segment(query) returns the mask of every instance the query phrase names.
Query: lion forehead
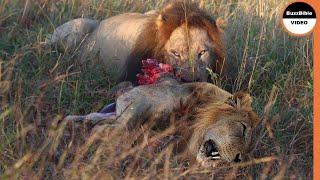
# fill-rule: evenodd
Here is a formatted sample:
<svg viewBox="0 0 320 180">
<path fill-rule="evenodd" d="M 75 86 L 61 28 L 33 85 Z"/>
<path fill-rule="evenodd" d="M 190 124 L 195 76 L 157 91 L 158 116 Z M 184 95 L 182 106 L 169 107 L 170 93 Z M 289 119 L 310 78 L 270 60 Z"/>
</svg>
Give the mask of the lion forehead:
<svg viewBox="0 0 320 180">
<path fill-rule="evenodd" d="M 198 49 L 203 48 L 206 46 L 211 46 L 212 42 L 208 35 L 207 31 L 204 28 L 200 27 L 189 27 L 189 29 L 186 25 L 182 25 L 175 29 L 172 33 L 166 45 L 166 50 L 177 49 L 175 50 L 186 51 L 189 45 L 191 50 L 200 50 Z"/>
</svg>

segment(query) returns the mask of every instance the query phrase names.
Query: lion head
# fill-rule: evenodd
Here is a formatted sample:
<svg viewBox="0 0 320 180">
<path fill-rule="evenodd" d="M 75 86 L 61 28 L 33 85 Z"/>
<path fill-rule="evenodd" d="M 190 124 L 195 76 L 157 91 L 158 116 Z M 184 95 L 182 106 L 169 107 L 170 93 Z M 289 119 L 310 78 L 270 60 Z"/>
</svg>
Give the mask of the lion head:
<svg viewBox="0 0 320 180">
<path fill-rule="evenodd" d="M 174 68 L 176 75 L 180 77 L 182 81 L 190 82 L 191 81 L 207 81 L 209 76 L 207 69 L 208 68 L 212 69 L 215 73 L 220 73 L 222 69 L 224 57 L 224 46 L 220 39 L 221 33 L 214 19 L 196 5 L 190 1 L 181 1 L 172 1 L 162 9 L 159 13 L 154 15 L 153 19 L 141 35 L 136 44 L 136 47 L 131 56 L 139 59 L 148 58 L 155 58 L 165 63 L 171 64 Z M 132 69 L 133 63 L 127 67 Z"/>
<path fill-rule="evenodd" d="M 217 103 L 210 103 L 198 111 L 197 121 L 194 125 L 194 131 L 189 144 L 189 148 L 194 155 L 195 155 L 198 162 L 205 166 L 215 166 L 222 162 L 237 162 L 241 161 L 243 156 L 247 151 L 252 140 L 251 136 L 254 129 L 259 121 L 259 119 L 252 109 L 251 104 L 251 98 L 248 94 L 242 93 L 236 93 L 225 102 Z"/>
</svg>

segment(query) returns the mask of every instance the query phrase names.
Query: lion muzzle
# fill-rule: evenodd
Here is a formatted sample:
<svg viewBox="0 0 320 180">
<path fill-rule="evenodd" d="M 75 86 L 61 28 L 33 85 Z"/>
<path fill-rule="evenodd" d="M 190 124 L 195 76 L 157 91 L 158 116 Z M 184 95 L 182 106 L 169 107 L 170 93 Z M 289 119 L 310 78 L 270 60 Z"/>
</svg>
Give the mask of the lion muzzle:
<svg viewBox="0 0 320 180">
<path fill-rule="evenodd" d="M 211 139 L 207 139 L 201 146 L 198 153 L 197 157 L 197 161 L 206 167 L 211 166 L 215 166 L 221 162 L 240 162 L 242 159 L 242 154 L 239 148 L 235 148 L 235 143 L 229 144 L 231 143 L 225 143 L 228 141 L 224 140 L 219 141 Z"/>
</svg>

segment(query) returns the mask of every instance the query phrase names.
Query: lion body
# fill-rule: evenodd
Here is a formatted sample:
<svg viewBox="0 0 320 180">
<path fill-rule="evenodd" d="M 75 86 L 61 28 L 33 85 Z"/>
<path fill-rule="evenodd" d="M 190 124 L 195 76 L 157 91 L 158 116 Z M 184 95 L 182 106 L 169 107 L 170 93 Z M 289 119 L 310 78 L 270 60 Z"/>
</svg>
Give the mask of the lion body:
<svg viewBox="0 0 320 180">
<path fill-rule="evenodd" d="M 142 30 L 150 20 L 152 15 L 147 15 L 136 13 L 126 13 L 109 18 L 98 23 L 94 20 L 81 18 L 70 21 L 57 28 L 51 39 L 51 43 L 57 44 L 59 49 L 75 50 L 76 57 L 80 59 L 82 63 L 87 60 L 91 60 L 95 63 L 102 63 L 107 69 L 107 71 L 113 74 L 115 79 L 119 79 L 127 65 L 126 62 Z"/>
<path fill-rule="evenodd" d="M 209 100 L 211 102 L 223 102 L 233 95 L 223 90 L 212 84 L 203 82 L 180 84 L 170 81 L 166 81 L 158 84 L 152 85 L 138 86 L 118 97 L 116 103 L 116 113 L 123 125 L 132 129 L 140 126 L 145 121 L 152 119 L 157 121 L 161 121 L 165 118 L 170 118 L 170 114 L 181 111 L 184 108 L 189 108 L 191 111 L 197 108 L 191 106 L 196 104 L 205 102 Z"/>
<path fill-rule="evenodd" d="M 136 75 L 140 70 L 141 59 L 155 58 L 163 62 L 176 66 L 186 80 L 190 81 L 194 80 L 207 81 L 207 67 L 219 71 L 223 63 L 224 53 L 224 47 L 220 39 L 220 32 L 213 19 L 195 5 L 191 3 L 184 4 L 183 1 L 175 1 L 164 7 L 160 12 L 154 11 L 148 12 L 144 14 L 138 13 L 126 13 L 108 18 L 100 22 L 93 20 L 81 18 L 70 21 L 58 27 L 53 34 L 48 42 L 52 45 L 56 45 L 58 48 L 74 52 L 77 58 L 83 61 L 88 60 L 105 65 L 108 71 L 113 74 L 113 78 L 119 81 L 127 80 L 134 81 Z"/>
<path fill-rule="evenodd" d="M 162 129 L 174 126 L 175 130 L 174 136 L 181 137 L 174 143 L 178 152 L 182 152 L 189 159 L 193 159 L 197 158 L 199 162 L 205 165 L 209 163 L 212 165 L 211 157 L 203 154 L 203 145 L 207 141 L 211 140 L 215 142 L 221 158 L 226 161 L 231 162 L 238 157 L 245 154 L 251 141 L 251 135 L 252 131 L 259 121 L 251 106 L 251 99 L 249 95 L 244 93 L 237 93 L 233 95 L 228 92 L 223 90 L 212 84 L 204 82 L 198 82 L 181 84 L 171 81 L 152 85 L 138 86 L 118 97 L 116 104 L 116 110 L 117 120 L 125 130 L 133 131 L 147 124 L 150 127 L 154 127 Z"/>
</svg>

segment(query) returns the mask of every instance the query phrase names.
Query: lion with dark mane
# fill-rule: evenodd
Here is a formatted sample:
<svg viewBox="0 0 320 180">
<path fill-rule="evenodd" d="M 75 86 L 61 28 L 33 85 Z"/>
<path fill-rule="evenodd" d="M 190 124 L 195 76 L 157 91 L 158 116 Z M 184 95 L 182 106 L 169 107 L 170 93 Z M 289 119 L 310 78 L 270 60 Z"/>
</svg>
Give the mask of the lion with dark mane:
<svg viewBox="0 0 320 180">
<path fill-rule="evenodd" d="M 141 60 L 148 58 L 155 58 L 159 60 L 163 63 L 167 63 L 173 66 L 176 74 L 184 81 L 207 81 L 209 76 L 207 70 L 208 67 L 217 73 L 221 73 L 224 63 L 224 46 L 220 38 L 221 33 L 214 19 L 195 4 L 189 1 L 178 1 L 172 1 L 159 11 L 148 12 L 144 14 L 136 13 L 125 13 L 99 21 L 83 18 L 72 20 L 58 27 L 49 40 L 50 44 L 62 49 L 74 52 L 78 59 L 85 60 L 100 60 L 94 61 L 105 65 L 109 73 L 113 73 L 114 77 L 117 81 L 129 80 L 135 83 L 135 78 L 140 69 Z"/>
</svg>

